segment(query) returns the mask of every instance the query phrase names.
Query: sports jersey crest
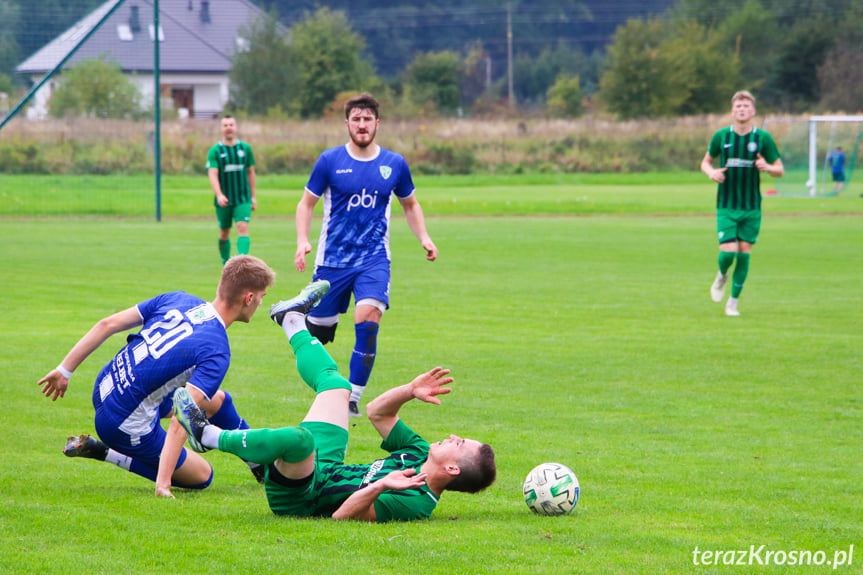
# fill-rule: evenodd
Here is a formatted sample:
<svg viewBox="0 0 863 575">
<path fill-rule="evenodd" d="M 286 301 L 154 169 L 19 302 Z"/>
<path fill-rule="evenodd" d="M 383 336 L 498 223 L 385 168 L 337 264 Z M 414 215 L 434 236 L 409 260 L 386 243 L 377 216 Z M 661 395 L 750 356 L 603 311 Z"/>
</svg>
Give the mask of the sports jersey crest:
<svg viewBox="0 0 863 575">
<path fill-rule="evenodd" d="M 380 173 L 384 179 L 388 179 L 391 174 L 392 174 L 392 168 L 388 166 L 383 166 L 383 165 L 379 167 Z"/>
</svg>

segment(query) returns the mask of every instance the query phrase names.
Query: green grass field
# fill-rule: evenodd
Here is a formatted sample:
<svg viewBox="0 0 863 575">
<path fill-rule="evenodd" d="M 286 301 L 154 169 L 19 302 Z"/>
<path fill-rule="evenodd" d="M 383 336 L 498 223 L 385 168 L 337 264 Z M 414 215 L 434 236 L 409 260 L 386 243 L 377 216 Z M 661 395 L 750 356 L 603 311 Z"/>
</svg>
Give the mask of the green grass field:
<svg viewBox="0 0 863 575">
<path fill-rule="evenodd" d="M 451 368 L 457 382 L 442 406 L 407 405 L 401 416 L 432 442 L 452 432 L 489 442 L 497 449 L 498 482 L 482 495 L 445 494 L 432 521 L 381 525 L 274 517 L 246 466 L 228 454 L 207 453 L 216 473 L 212 487 L 200 493 L 176 490 L 177 500 L 156 499 L 152 484 L 105 463 L 64 458 L 60 451 L 67 435 L 94 431 L 91 398 L 94 375 L 123 342 L 118 335 L 93 354 L 76 373 L 66 397 L 54 404 L 40 395 L 37 382 L 99 318 L 168 289 L 183 289 L 211 299 L 220 270 L 214 221 L 207 203 L 188 191 L 159 224 L 148 218 L 6 218 L 0 221 L 3 260 L 0 343 L 4 429 L 0 475 L 0 572 L 9 573 L 718 573 L 823 573 L 853 545 L 852 565 L 839 565 L 836 572 L 859 573 L 863 564 L 863 400 L 860 393 L 863 310 L 861 234 L 863 215 L 859 198 L 765 200 L 765 221 L 740 306 L 742 318 L 727 318 L 707 293 L 716 268 L 712 187 L 697 175 L 649 176 L 642 182 L 624 178 L 427 179 L 416 183 L 441 258 L 429 264 L 395 207 L 392 307 L 382 323 L 378 357 L 366 399 L 438 364 Z M 252 426 L 294 425 L 301 419 L 312 395 L 295 374 L 288 342 L 261 310 L 251 323 L 231 326 L 233 364 L 224 385 Z M 252 221 L 252 250 L 280 274 L 265 304 L 293 295 L 311 276 L 293 271 L 294 231 L 290 217 L 303 178 L 285 180 L 283 191 L 262 199 L 261 216 Z M 581 482 L 581 500 L 572 515 L 554 518 L 532 516 L 522 500 L 521 483 L 534 464 L 554 460 L 572 467 Z M 695 566 L 693 552 L 747 550 L 764 545 L 768 551 L 824 553 L 821 566 Z M 353 422 L 348 461 L 368 462 L 381 454 L 373 427 L 364 419 Z M 354 337 L 347 318 L 329 350 L 345 371 Z"/>
</svg>

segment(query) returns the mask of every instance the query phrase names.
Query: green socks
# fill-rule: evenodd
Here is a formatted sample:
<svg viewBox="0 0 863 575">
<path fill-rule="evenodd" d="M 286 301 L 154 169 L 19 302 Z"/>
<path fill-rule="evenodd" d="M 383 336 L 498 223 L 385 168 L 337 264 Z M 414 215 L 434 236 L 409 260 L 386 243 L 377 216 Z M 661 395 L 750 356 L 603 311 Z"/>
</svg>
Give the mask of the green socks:
<svg viewBox="0 0 863 575">
<path fill-rule="evenodd" d="M 342 389 L 351 390 L 350 384 L 344 377 L 339 374 L 337 365 L 321 343 L 308 332 L 304 330 L 297 333 L 291 338 L 290 342 L 296 357 L 298 371 L 303 381 L 317 393 L 333 389 Z"/>
<path fill-rule="evenodd" d="M 288 463 L 296 463 L 304 460 L 314 452 L 315 444 L 312 434 L 302 427 L 288 427 L 277 429 L 223 430 L 219 436 L 219 450 L 236 455 L 247 461 L 264 465 L 270 464 L 280 459 Z"/>
<path fill-rule="evenodd" d="M 223 264 L 224 265 L 230 257 L 231 251 L 231 247 L 230 240 L 223 240 L 219 239 L 218 242 L 219 251 Z"/>
<path fill-rule="evenodd" d="M 732 284 L 731 297 L 738 298 L 743 289 L 743 285 L 747 277 L 749 268 L 751 254 L 747 253 L 737 253 L 737 261 L 732 278 Z"/>
<path fill-rule="evenodd" d="M 249 254 L 250 246 L 250 236 L 237 236 L 237 250 L 238 254 Z"/>
<path fill-rule="evenodd" d="M 720 251 L 719 253 L 718 260 L 719 270 L 722 275 L 725 275 L 733 264 L 737 255 L 738 257 L 738 252 L 730 252 Z"/>
</svg>

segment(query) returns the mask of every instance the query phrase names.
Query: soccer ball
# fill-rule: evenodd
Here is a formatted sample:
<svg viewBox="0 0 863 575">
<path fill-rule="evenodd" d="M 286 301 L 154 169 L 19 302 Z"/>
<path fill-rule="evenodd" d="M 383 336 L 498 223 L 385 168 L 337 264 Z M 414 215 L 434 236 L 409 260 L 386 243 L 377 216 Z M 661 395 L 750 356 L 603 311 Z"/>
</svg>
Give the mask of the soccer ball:
<svg viewBox="0 0 863 575">
<path fill-rule="evenodd" d="M 542 515 L 553 516 L 567 514 L 576 506 L 579 496 L 580 489 L 578 479 L 572 470 L 560 463 L 543 463 L 531 470 L 524 481 L 523 492 L 526 504 L 535 513 Z"/>
</svg>

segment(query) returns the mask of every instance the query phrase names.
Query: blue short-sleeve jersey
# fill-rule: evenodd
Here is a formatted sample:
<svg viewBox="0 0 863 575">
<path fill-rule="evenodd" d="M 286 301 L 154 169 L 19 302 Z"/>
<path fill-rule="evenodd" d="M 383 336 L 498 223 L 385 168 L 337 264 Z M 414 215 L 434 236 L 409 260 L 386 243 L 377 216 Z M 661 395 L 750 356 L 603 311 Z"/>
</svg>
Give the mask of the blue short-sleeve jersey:
<svg viewBox="0 0 863 575">
<path fill-rule="evenodd" d="M 380 147 L 376 156 L 370 160 L 357 159 L 349 153 L 348 145 L 325 150 L 316 162 L 305 190 L 323 200 L 323 222 L 315 262 L 316 266 L 343 268 L 358 267 L 380 256 L 390 259 L 389 236 L 392 196 L 405 199 L 415 192 L 408 165 L 403 156 Z"/>
<path fill-rule="evenodd" d="M 210 400 L 218 390 L 230 366 L 230 347 L 224 322 L 211 304 L 195 296 L 180 291 L 163 294 L 136 305 L 144 324 L 141 331 L 127 336 L 127 343 L 115 356 L 102 372 L 103 376 L 96 383 L 94 391 L 94 403 L 106 410 L 124 432 L 130 435 L 145 435 L 158 424 L 160 404 L 179 387 L 190 385 L 198 389 Z"/>
</svg>

